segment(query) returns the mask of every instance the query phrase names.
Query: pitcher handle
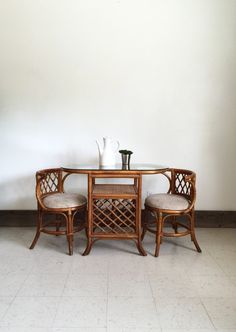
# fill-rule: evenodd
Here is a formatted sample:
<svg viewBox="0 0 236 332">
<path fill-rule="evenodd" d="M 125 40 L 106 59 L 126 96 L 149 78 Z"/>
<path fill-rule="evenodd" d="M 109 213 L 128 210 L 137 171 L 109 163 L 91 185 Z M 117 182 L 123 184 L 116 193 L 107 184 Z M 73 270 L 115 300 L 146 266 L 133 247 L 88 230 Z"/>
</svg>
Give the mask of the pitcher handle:
<svg viewBox="0 0 236 332">
<path fill-rule="evenodd" d="M 119 149 L 120 145 L 119 141 L 116 141 L 117 145 L 117 147 L 115 151 L 116 153 Z"/>
</svg>

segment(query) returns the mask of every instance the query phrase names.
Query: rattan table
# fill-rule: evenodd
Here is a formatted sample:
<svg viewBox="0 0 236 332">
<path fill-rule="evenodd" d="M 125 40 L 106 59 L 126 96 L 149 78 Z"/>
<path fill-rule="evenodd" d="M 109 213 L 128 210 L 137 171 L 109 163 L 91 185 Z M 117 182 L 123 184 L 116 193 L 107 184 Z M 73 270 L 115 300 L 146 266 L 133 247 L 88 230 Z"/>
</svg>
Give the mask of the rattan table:
<svg viewBox="0 0 236 332">
<path fill-rule="evenodd" d="M 131 164 L 128 168 L 118 164 L 114 166 L 103 168 L 96 165 L 72 165 L 63 167 L 64 171 L 71 174 L 88 174 L 88 207 L 87 230 L 87 246 L 83 255 L 89 254 L 94 241 L 100 239 L 116 239 L 134 240 L 138 250 L 141 255 L 145 256 L 146 254 L 141 242 L 141 211 L 142 175 L 149 174 L 155 174 L 162 173 L 168 170 L 168 167 L 154 164 Z M 124 179 L 123 184 L 121 179 Z"/>
</svg>

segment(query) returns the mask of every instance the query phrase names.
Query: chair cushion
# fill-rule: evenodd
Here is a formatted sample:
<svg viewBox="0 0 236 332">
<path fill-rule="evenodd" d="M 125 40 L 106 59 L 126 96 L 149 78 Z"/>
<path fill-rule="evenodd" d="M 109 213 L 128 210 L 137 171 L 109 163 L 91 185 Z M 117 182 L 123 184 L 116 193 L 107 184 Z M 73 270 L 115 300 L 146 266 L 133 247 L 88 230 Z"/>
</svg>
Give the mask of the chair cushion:
<svg viewBox="0 0 236 332">
<path fill-rule="evenodd" d="M 80 194 L 72 193 L 58 193 L 54 194 L 51 194 L 45 197 L 43 200 L 44 205 L 48 208 L 71 208 L 84 205 L 87 202 L 86 197 Z"/>
<path fill-rule="evenodd" d="M 184 210 L 188 208 L 189 207 L 189 203 L 187 199 L 182 196 L 173 194 L 155 194 L 148 196 L 145 201 L 145 203 L 147 206 L 159 209 L 166 210 Z"/>
</svg>

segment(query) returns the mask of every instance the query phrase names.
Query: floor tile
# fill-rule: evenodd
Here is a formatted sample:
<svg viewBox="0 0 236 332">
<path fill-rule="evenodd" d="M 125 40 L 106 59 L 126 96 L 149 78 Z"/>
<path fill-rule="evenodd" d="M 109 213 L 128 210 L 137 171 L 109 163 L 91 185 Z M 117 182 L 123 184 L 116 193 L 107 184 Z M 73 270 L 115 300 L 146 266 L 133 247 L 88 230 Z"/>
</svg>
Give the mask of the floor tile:
<svg viewBox="0 0 236 332">
<path fill-rule="evenodd" d="M 88 274 L 89 275 L 83 274 L 71 274 L 68 278 L 63 292 L 63 296 L 71 296 L 90 297 L 94 296 L 105 297 L 107 296 L 107 275 L 103 275 L 94 274 L 96 275 Z"/>
<path fill-rule="evenodd" d="M 51 327 L 55 316 L 57 307 L 58 299 L 57 297 L 16 297 L 13 301 L 9 309 L 3 318 L 1 322 L 1 326 L 18 327 L 42 327 L 40 328 L 47 327 Z"/>
<path fill-rule="evenodd" d="M 108 267 L 109 263 L 108 260 L 100 257 L 87 255 L 89 256 L 81 256 L 73 255 L 73 258 L 71 272 L 73 274 L 87 274 L 85 275 L 92 274 L 92 275 L 99 274 L 103 274 L 107 275 L 108 271 Z"/>
<path fill-rule="evenodd" d="M 22 287 L 17 295 L 20 296 L 48 296 L 46 297 L 55 296 L 59 296 L 62 294 L 65 283 L 67 278 L 67 274 L 30 274 L 25 281 Z"/>
<path fill-rule="evenodd" d="M 108 327 L 107 332 L 162 332 L 161 328 L 113 328 L 109 329 Z"/>
<path fill-rule="evenodd" d="M 105 328 L 45 328 L 21 327 L 0 327 L 0 332 L 107 332 L 107 329 Z"/>
<path fill-rule="evenodd" d="M 25 280 L 27 279 L 28 275 L 29 274 L 19 273 L 10 273 L 6 274 L 0 274 L 0 296 L 15 296 L 18 292 L 19 290 L 22 286 Z"/>
<path fill-rule="evenodd" d="M 163 298 L 169 297 L 167 298 L 176 297 L 188 297 L 190 298 L 198 296 L 198 294 L 192 282 L 188 276 L 187 275 L 179 274 L 171 274 L 167 275 L 149 275 L 150 285 L 151 283 L 152 292 L 153 296 L 157 298 Z"/>
<path fill-rule="evenodd" d="M 152 298 L 136 297 L 108 297 L 108 329 L 112 330 L 114 328 L 149 328 L 153 327 L 160 328 L 160 323 L 156 311 L 155 303 Z"/>
<path fill-rule="evenodd" d="M 122 332 L 162 332 L 161 328 L 146 328 L 148 329 L 144 328 L 124 328 Z"/>
<path fill-rule="evenodd" d="M 142 275 L 146 274 L 146 257 L 138 255 L 128 255 L 122 254 L 124 255 L 119 255 L 115 256 L 115 257 L 111 256 L 108 258 L 109 262 L 109 274 L 112 275 L 118 275 L 125 274 L 134 273 Z"/>
<path fill-rule="evenodd" d="M 236 286 L 236 276 L 231 276 L 233 277 L 229 276 L 229 278 L 234 285 Z"/>
<path fill-rule="evenodd" d="M 229 243 L 230 239 L 233 243 L 233 240 L 236 234 L 236 229 L 228 228 L 197 228 L 196 231 L 200 242 L 206 243 L 210 245 L 219 243 L 221 245 L 224 243 Z"/>
<path fill-rule="evenodd" d="M 55 274 L 66 274 L 70 272 L 72 265 L 72 256 L 66 255 L 67 254 L 51 253 L 51 255 L 50 252 L 45 255 L 38 255 L 34 261 L 34 264 L 32 268 L 31 273 L 36 274 L 41 273 L 50 274 L 48 273 Z"/>
<path fill-rule="evenodd" d="M 3 274 L 12 274 L 19 273 L 26 274 L 30 273 L 32 269 L 34 264 L 34 258 L 28 255 L 23 256 L 25 255 L 18 256 L 10 254 L 5 254 L 5 255 L 0 252 L 0 263 L 1 261 L 0 268 L 0 275 Z"/>
<path fill-rule="evenodd" d="M 152 297 L 152 293 L 149 281 L 146 275 L 131 273 L 126 273 L 128 274 L 121 274 L 113 275 L 113 274 L 109 276 L 108 291 L 108 296 L 114 297 L 117 296 L 126 296 L 130 297 L 135 296 L 135 297 L 139 296 L 144 297 Z"/>
<path fill-rule="evenodd" d="M 1 323 L 1 319 L 2 319 L 9 308 L 11 304 L 13 301 L 14 297 L 2 297 L 1 295 L 0 300 L 0 321 Z"/>
<path fill-rule="evenodd" d="M 28 229 L 32 231 L 33 228 L 27 227 L 29 228 L 19 227 L 0 227 L 0 242 L 7 241 L 16 240 L 22 237 L 22 236 L 25 232 L 25 229 Z"/>
<path fill-rule="evenodd" d="M 161 326 L 164 330 L 164 328 L 188 329 L 193 328 L 204 329 L 214 328 L 210 320 L 204 307 L 201 302 L 198 298 L 164 298 L 158 299 L 157 297 L 156 301 L 157 307 L 157 311 L 160 317 Z"/>
<path fill-rule="evenodd" d="M 217 331 L 213 328 L 211 329 L 162 329 L 162 332 L 215 332 Z"/>
<path fill-rule="evenodd" d="M 76 327 L 78 328 L 54 328 L 49 332 L 107 332 L 107 329 L 105 328 L 80 328 Z"/>
<path fill-rule="evenodd" d="M 166 328 L 162 329 L 162 332 L 216 332 L 216 330 L 214 328 L 210 329 L 181 329 L 183 328 L 179 329 L 164 329 Z"/>
<path fill-rule="evenodd" d="M 52 332 L 52 329 L 50 328 L 42 328 L 26 327 L 0 327 L 0 332 Z"/>
<path fill-rule="evenodd" d="M 236 298 L 201 298 L 202 302 L 206 309 L 215 327 L 216 328 L 220 329 L 224 328 L 225 329 L 227 328 L 236 329 Z"/>
<path fill-rule="evenodd" d="M 205 243 L 209 246 L 219 245 L 217 246 L 220 247 L 227 245 L 230 246 L 235 244 L 236 229 L 234 228 L 197 228 L 197 233 L 201 242 Z"/>
<path fill-rule="evenodd" d="M 193 276 L 200 275 L 204 275 L 208 276 L 217 275 L 224 275 L 224 273 L 222 269 L 217 263 L 209 254 L 202 252 L 203 253 L 192 254 L 194 255 L 183 256 L 183 261 L 187 270 L 188 275 L 195 275 Z"/>
<path fill-rule="evenodd" d="M 236 332 L 236 329 L 216 329 L 216 332 Z"/>
<path fill-rule="evenodd" d="M 31 250 L 30 252 L 29 247 L 22 238 L 19 238 L 15 239 L 0 239 L 0 249 L 1 255 L 13 256 L 15 257 L 30 256 L 31 254 Z"/>
<path fill-rule="evenodd" d="M 176 255 L 171 255 L 155 257 L 147 256 L 145 262 L 145 270 L 148 275 L 158 276 L 161 275 L 178 275 L 182 274 L 186 275 L 188 270 L 181 256 Z"/>
<path fill-rule="evenodd" d="M 230 276 L 235 276 L 236 278 L 236 251 L 232 251 L 227 249 L 228 250 L 223 250 L 215 251 L 215 252 L 211 254 L 214 259 L 216 262 L 224 272 L 226 274 Z"/>
<path fill-rule="evenodd" d="M 190 277 L 193 284 L 193 288 L 200 297 L 216 297 L 214 298 L 223 297 L 236 297 L 236 285 L 226 276 L 221 276 L 213 275 L 209 277 L 210 276 L 203 276 L 195 275 L 197 276 L 192 276 Z"/>
<path fill-rule="evenodd" d="M 216 332 L 236 332 L 236 329 L 216 329 Z"/>
<path fill-rule="evenodd" d="M 59 306 L 54 324 L 54 327 L 75 327 L 87 327 L 96 328 L 101 327 L 106 328 L 107 299 L 99 297 L 61 297 Z"/>
</svg>

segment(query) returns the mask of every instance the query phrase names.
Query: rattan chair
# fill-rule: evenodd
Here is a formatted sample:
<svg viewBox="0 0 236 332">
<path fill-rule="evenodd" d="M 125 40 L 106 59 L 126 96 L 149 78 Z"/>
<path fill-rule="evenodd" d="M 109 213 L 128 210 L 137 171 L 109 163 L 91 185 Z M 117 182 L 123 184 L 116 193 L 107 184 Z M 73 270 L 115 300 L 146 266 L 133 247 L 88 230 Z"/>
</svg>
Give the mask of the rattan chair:
<svg viewBox="0 0 236 332">
<path fill-rule="evenodd" d="M 36 194 L 38 209 L 38 217 L 36 234 L 30 248 L 33 249 L 39 237 L 41 232 L 53 235 L 66 235 L 68 241 L 69 255 L 73 255 L 73 234 L 85 228 L 85 218 L 87 202 L 86 197 L 80 194 L 72 193 L 64 193 L 64 183 L 69 174 L 62 171 L 61 167 L 52 169 L 47 169 L 36 172 Z M 52 218 L 52 213 L 55 218 Z"/>
<path fill-rule="evenodd" d="M 196 239 L 194 225 L 194 221 L 195 215 L 194 210 L 194 206 L 196 198 L 196 193 L 195 184 L 196 176 L 194 172 L 188 170 L 178 169 L 170 169 L 169 171 L 163 174 L 169 181 L 169 189 L 167 193 L 163 194 L 154 194 L 147 197 L 145 201 L 145 217 L 143 226 L 142 239 L 143 239 L 147 230 L 156 234 L 156 242 L 155 257 L 159 255 L 160 246 L 163 237 L 178 237 L 185 236 L 190 234 L 192 242 L 193 241 L 198 252 L 202 251 Z M 164 225 L 166 221 L 170 221 L 174 231 L 164 231 Z M 154 216 L 154 222 L 147 220 L 151 211 L 151 216 Z M 185 215 L 186 221 L 182 220 Z M 156 228 L 152 228 L 153 224 Z M 179 231 L 179 226 L 182 229 Z"/>
</svg>

